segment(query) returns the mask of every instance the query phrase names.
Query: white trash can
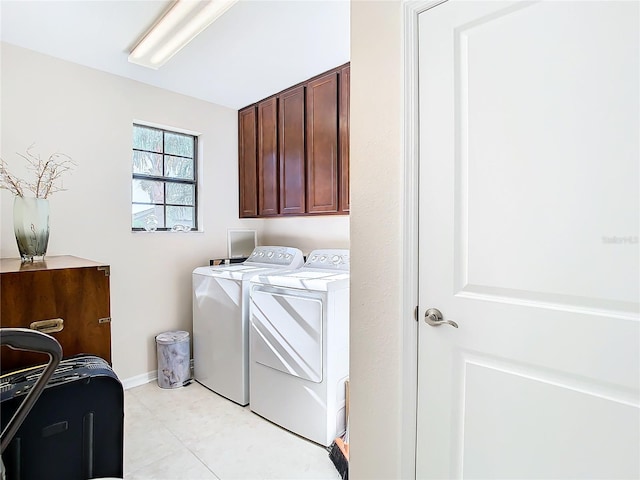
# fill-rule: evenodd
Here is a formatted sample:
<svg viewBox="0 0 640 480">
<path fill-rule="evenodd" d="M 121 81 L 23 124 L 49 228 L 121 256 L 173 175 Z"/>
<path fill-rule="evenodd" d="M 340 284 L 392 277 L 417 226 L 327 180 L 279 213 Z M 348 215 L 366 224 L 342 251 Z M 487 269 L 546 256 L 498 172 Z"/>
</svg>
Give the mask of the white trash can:
<svg viewBox="0 0 640 480">
<path fill-rule="evenodd" d="M 190 366 L 190 353 L 189 332 L 183 331 L 170 331 L 156 335 L 158 367 L 158 383 L 159 387 L 168 389 L 181 387 L 190 381 L 191 377 Z"/>
</svg>

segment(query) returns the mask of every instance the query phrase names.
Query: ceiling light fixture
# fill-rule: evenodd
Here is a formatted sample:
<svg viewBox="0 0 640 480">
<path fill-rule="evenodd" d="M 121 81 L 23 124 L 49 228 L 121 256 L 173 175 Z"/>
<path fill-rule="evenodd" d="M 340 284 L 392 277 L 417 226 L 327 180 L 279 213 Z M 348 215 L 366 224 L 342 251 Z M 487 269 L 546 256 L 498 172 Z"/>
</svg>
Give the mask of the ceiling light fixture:
<svg viewBox="0 0 640 480">
<path fill-rule="evenodd" d="M 158 69 L 239 0 L 177 0 L 171 8 L 151 29 L 133 49 L 128 58 L 129 62 L 154 69 Z"/>
</svg>

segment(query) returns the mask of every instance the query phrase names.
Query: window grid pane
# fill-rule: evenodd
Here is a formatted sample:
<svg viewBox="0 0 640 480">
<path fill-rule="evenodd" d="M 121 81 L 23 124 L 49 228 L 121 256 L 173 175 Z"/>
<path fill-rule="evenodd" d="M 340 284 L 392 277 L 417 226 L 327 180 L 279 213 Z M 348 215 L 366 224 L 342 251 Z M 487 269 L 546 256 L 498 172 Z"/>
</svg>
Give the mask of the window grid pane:
<svg viewBox="0 0 640 480">
<path fill-rule="evenodd" d="M 165 203 L 169 204 L 191 206 L 194 204 L 194 189 L 193 185 L 171 182 L 166 182 Z"/>
<path fill-rule="evenodd" d="M 145 230 L 154 226 L 157 229 L 165 228 L 164 217 L 164 206 L 160 205 L 140 204 L 132 204 L 132 228 L 141 229 Z"/>
<path fill-rule="evenodd" d="M 168 205 L 166 208 L 167 214 L 167 227 L 172 228 L 179 226 L 182 227 L 188 227 L 193 228 L 195 224 L 195 210 L 193 207 L 179 206 L 172 206 Z"/>
<path fill-rule="evenodd" d="M 193 154 L 194 141 L 192 136 L 182 134 L 178 134 L 165 131 L 165 145 L 164 152 L 168 154 L 192 158 Z"/>
<path fill-rule="evenodd" d="M 134 150 L 133 153 L 133 172 L 135 173 L 153 175 L 162 175 L 162 156 L 163 155 L 146 151 Z"/>
<path fill-rule="evenodd" d="M 160 181 L 143 179 L 133 178 L 133 184 L 132 201 L 138 203 L 161 204 L 165 203 L 164 184 Z"/>
<path fill-rule="evenodd" d="M 165 155 L 164 160 L 164 175 L 167 177 L 184 179 L 189 180 L 193 180 L 194 176 L 194 164 L 193 159 L 189 158 Z"/>
<path fill-rule="evenodd" d="M 133 146 L 134 149 L 161 153 L 163 145 L 163 138 L 162 131 L 154 128 L 134 125 Z"/>
<path fill-rule="evenodd" d="M 196 167 L 197 137 L 190 135 L 134 124 L 133 145 L 132 204 L 132 230 L 177 230 L 181 231 L 197 229 L 197 196 Z"/>
</svg>

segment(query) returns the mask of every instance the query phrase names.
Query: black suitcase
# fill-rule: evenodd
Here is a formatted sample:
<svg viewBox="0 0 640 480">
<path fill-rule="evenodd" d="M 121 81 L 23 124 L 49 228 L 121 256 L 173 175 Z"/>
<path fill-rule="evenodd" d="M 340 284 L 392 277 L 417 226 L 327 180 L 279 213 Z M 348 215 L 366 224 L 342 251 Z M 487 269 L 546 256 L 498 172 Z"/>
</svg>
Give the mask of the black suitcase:
<svg viewBox="0 0 640 480">
<path fill-rule="evenodd" d="M 96 356 L 80 355 L 61 361 L 39 398 L 2 455 L 7 480 L 83 480 L 100 477 L 123 477 L 124 391 L 121 383 L 105 359 Z M 9 373 L 0 377 L 1 406 L 0 411 L 0 421 L 3 432 L 17 408 L 45 369 L 41 366 Z"/>
</svg>

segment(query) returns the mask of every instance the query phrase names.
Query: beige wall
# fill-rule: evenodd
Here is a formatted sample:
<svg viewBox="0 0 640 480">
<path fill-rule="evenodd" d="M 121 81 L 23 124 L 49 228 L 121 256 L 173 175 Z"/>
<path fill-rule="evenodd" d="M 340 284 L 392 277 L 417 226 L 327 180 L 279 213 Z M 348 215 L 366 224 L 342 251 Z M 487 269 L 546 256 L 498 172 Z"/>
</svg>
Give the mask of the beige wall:
<svg viewBox="0 0 640 480">
<path fill-rule="evenodd" d="M 209 259 L 226 256 L 226 229 L 232 227 L 257 228 L 260 244 L 286 244 L 299 247 L 306 253 L 315 248 L 349 246 L 348 217 L 327 217 L 296 219 L 238 220 L 237 167 L 237 111 L 73 64 L 3 43 L 1 47 L 1 107 L 0 154 L 12 165 L 17 165 L 16 152 L 23 152 L 33 141 L 43 156 L 58 151 L 69 154 L 79 165 L 64 181 L 67 191 L 55 194 L 50 200 L 50 221 L 51 233 L 48 255 L 73 255 L 108 263 L 111 267 L 112 350 L 114 368 L 122 380 L 142 376 L 156 369 L 155 335 L 163 331 L 177 329 L 191 330 L 191 272 L 197 266 L 207 264 Z M 202 163 L 200 199 L 203 233 L 132 233 L 130 227 L 132 123 L 135 119 L 201 133 Z M 18 257 L 12 226 L 12 195 L 5 190 L 0 190 L 0 257 Z"/>
<path fill-rule="evenodd" d="M 351 202 L 351 349 L 350 372 L 352 389 L 350 451 L 350 477 L 354 479 L 396 479 L 408 477 L 407 468 L 402 459 L 405 435 L 402 429 L 403 419 L 403 362 L 402 290 L 403 167 L 402 132 L 403 73 L 402 54 L 402 4 L 398 1 L 357 1 L 351 3 Z"/>
<path fill-rule="evenodd" d="M 306 254 L 315 248 L 334 248 L 349 249 L 349 243 L 348 233 L 349 227 L 349 216 L 340 215 L 338 216 L 326 216 L 319 222 L 317 218 L 311 217 L 275 218 L 264 221 L 261 232 L 263 243 L 277 245 L 285 243 L 292 243 Z"/>
</svg>

